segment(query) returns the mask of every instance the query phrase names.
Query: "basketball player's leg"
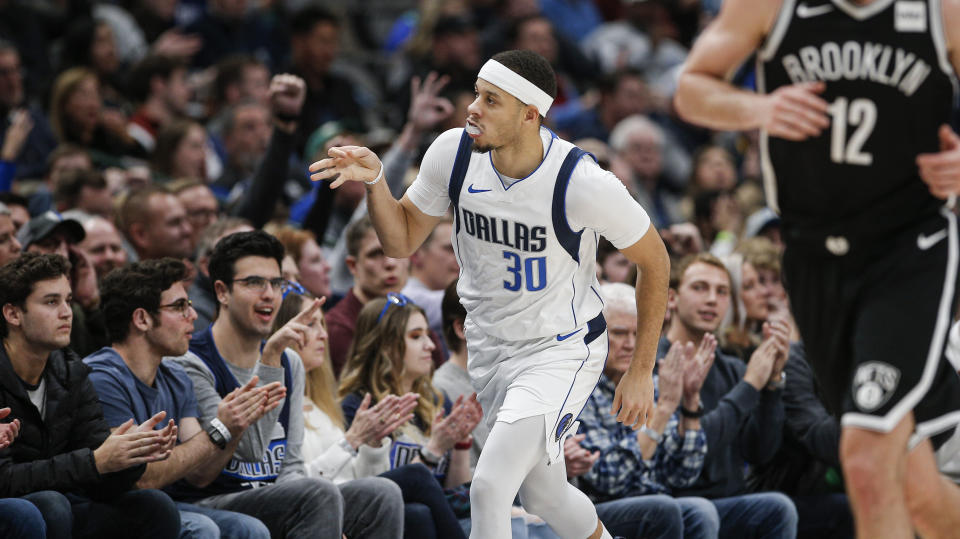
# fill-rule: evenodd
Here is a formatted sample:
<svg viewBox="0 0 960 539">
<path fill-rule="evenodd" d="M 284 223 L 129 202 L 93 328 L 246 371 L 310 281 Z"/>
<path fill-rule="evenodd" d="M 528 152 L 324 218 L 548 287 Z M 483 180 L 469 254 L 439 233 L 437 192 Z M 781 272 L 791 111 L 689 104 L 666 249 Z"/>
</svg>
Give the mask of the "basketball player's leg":
<svg viewBox="0 0 960 539">
<path fill-rule="evenodd" d="M 888 433 L 848 426 L 843 428 L 840 443 L 840 457 L 849 498 L 855 521 L 858 539 L 875 539 L 913 537 L 913 530 L 905 496 L 907 457 L 906 448 L 914 426 L 912 414 L 908 414 Z"/>
<path fill-rule="evenodd" d="M 521 500 L 526 510 L 544 518 L 561 537 L 584 539 L 594 533 L 598 522 L 595 508 L 586 497 L 566 481 L 563 460 L 548 467 L 545 446 L 545 418 L 540 415 L 518 420 L 512 423 L 497 422 L 491 430 L 479 459 L 471 486 L 471 516 L 472 520 L 471 539 L 500 539 L 510 536 L 510 508 L 522 484 Z M 567 513 L 558 519 L 552 516 L 554 512 Z M 552 496 L 554 503 L 540 503 Z M 560 499 L 557 509 L 552 506 Z M 534 503 L 528 506 L 527 499 Z M 545 510 L 550 514 L 539 514 Z"/>
<path fill-rule="evenodd" d="M 906 468 L 906 502 L 914 528 L 923 538 L 938 538 L 955 537 L 960 527 L 960 514 L 957 510 L 960 505 L 960 488 L 941 474 L 937 467 L 933 446 L 929 440 L 924 440 L 908 453 Z"/>
<path fill-rule="evenodd" d="M 520 488 L 520 500 L 525 510 L 544 519 L 562 539 L 572 539 L 609 537 L 599 520 L 594 506 L 587 496 L 567 481 L 564 460 L 549 465 L 544 457 L 533 468 L 527 476 Z"/>
</svg>

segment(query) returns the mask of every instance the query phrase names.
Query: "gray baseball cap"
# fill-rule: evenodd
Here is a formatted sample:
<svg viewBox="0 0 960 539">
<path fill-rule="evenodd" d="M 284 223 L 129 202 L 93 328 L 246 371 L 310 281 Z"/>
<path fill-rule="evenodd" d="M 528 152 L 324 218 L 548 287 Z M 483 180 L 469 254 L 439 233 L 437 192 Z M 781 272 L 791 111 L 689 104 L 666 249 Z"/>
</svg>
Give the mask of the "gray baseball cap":
<svg viewBox="0 0 960 539">
<path fill-rule="evenodd" d="M 17 235 L 17 240 L 21 243 L 23 252 L 27 250 L 30 245 L 45 238 L 56 231 L 61 230 L 65 233 L 69 242 L 73 244 L 78 243 L 85 238 L 85 231 L 83 227 L 78 221 L 71 219 L 65 219 L 55 211 L 48 211 L 31 219 L 20 229 Z"/>
</svg>

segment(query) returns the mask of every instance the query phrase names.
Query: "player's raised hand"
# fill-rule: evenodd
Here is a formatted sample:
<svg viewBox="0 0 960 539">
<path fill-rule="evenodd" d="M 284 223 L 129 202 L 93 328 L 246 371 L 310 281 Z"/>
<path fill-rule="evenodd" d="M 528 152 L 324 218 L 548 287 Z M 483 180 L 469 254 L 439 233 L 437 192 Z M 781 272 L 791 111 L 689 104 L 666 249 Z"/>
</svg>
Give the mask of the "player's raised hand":
<svg viewBox="0 0 960 539">
<path fill-rule="evenodd" d="M 828 110 L 829 104 L 818 95 L 825 90 L 825 84 L 821 82 L 808 82 L 783 86 L 767 95 L 763 106 L 758 112 L 761 116 L 761 126 L 771 136 L 797 141 L 817 136 L 830 125 Z"/>
<path fill-rule="evenodd" d="M 645 424 L 652 410 L 654 392 L 652 376 L 652 372 L 642 372 L 628 369 L 617 386 L 615 392 L 611 413 L 617 416 L 617 421 L 636 430 Z"/>
<path fill-rule="evenodd" d="M 940 144 L 940 151 L 936 153 L 919 154 L 916 160 L 922 180 L 926 183 L 932 195 L 941 199 L 947 199 L 952 195 L 960 194 L 960 138 L 947 124 L 940 126 L 938 133 Z"/>
<path fill-rule="evenodd" d="M 311 174 L 310 178 L 314 181 L 332 180 L 331 188 L 336 188 L 348 181 L 357 181 L 372 182 L 382 174 L 382 164 L 376 154 L 367 148 L 358 146 L 341 146 L 331 148 L 328 152 L 329 157 L 313 163 L 309 168 Z"/>
</svg>

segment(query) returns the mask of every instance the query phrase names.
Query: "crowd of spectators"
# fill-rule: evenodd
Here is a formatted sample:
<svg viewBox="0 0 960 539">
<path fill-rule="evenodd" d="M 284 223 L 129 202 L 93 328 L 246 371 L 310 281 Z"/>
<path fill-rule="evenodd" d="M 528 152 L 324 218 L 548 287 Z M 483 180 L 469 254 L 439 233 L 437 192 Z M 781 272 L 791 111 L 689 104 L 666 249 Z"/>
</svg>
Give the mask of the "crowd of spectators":
<svg viewBox="0 0 960 539">
<path fill-rule="evenodd" d="M 636 332 L 635 267 L 604 240 L 596 257 L 611 345 L 606 369 L 565 446 L 567 476 L 593 500 L 609 530 L 623 537 L 851 537 L 853 527 L 839 469 L 837 421 L 821 401 L 781 281 L 779 217 L 764 202 L 757 132 L 714 133 L 682 123 L 671 106 L 676 75 L 694 38 L 720 7 L 717 0 L 373 0 L 365 2 L 202 0 L 0 0 L 0 422 L 0 535 L 15 537 L 215 537 L 465 537 L 469 532 L 470 476 L 487 435 L 467 374 L 463 308 L 457 299 L 452 219 L 443 220 L 409 260 L 387 257 L 366 213 L 363 185 L 350 181 L 337 190 L 308 180 L 307 166 L 336 145 L 368 145 L 382 157 L 387 184 L 398 198 L 413 179 L 426 146 L 442 131 L 463 126 L 483 59 L 503 49 L 529 48 L 551 61 L 560 91 L 544 125 L 589 151 L 643 206 L 671 252 L 673 272 L 656 376 L 658 406 L 647 425 L 636 433 L 610 416 L 611 398 L 632 354 Z M 556 537 L 543 520 L 516 507 L 513 537 Z M 735 79 L 748 87 L 753 79 L 747 67 Z"/>
</svg>

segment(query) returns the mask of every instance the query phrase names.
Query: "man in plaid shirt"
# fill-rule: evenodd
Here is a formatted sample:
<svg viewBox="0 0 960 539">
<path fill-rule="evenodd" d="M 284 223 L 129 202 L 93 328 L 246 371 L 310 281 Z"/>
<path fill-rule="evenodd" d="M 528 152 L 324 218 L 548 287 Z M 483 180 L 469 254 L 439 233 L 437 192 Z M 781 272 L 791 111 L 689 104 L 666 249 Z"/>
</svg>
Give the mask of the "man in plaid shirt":
<svg viewBox="0 0 960 539">
<path fill-rule="evenodd" d="M 580 448 L 567 448 L 568 475 L 575 475 L 579 469 L 569 456 L 578 450 L 592 456 L 591 466 L 579 477 L 579 486 L 595 502 L 601 519 L 609 526 L 615 521 L 628 521 L 625 514 L 645 506 L 648 513 L 670 507 L 679 519 L 675 537 L 717 537 L 719 518 L 713 504 L 704 498 L 671 498 L 671 488 L 689 487 L 698 479 L 707 451 L 707 442 L 697 418 L 680 418 L 675 412 L 682 398 L 685 406 L 699 407 L 699 389 L 712 361 L 715 340 L 705 340 L 701 349 L 695 351 L 692 344 L 676 344 L 660 363 L 654 376 L 655 394 L 658 406 L 638 433 L 628 426 L 617 422 L 611 411 L 615 388 L 632 359 L 636 328 L 636 302 L 633 288 L 624 284 L 604 284 L 600 291 L 604 301 L 604 315 L 608 325 L 610 349 L 603 374 L 580 416 L 580 434 L 571 440 L 580 443 Z M 619 531 L 627 537 L 651 537 L 654 530 Z M 645 523 L 651 519 L 648 514 L 632 520 Z"/>
</svg>

